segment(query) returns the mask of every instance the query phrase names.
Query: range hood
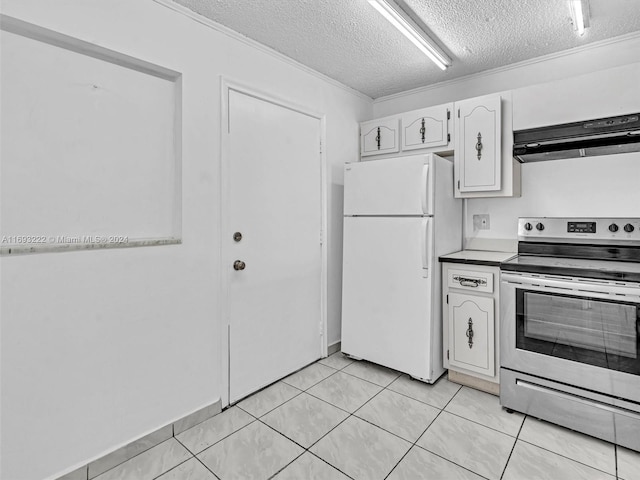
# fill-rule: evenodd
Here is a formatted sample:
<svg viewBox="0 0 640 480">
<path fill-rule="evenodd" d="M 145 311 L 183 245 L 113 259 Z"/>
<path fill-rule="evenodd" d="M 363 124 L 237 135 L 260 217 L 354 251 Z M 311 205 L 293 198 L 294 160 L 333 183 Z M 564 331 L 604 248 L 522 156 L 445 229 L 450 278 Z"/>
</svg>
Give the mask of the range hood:
<svg viewBox="0 0 640 480">
<path fill-rule="evenodd" d="M 522 163 L 623 153 L 640 151 L 640 113 L 577 122 L 524 130 L 514 131 L 514 141 L 513 156 Z"/>
</svg>

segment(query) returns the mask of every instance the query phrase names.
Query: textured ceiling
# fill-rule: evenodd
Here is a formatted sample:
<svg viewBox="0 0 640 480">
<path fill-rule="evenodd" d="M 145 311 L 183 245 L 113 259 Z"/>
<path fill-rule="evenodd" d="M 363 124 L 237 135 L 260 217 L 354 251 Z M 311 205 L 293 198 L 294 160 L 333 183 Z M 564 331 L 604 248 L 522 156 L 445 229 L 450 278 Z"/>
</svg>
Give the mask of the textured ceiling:
<svg viewBox="0 0 640 480">
<path fill-rule="evenodd" d="M 443 72 L 392 26 L 365 0 L 173 0 L 189 9 L 261 43 L 373 98 L 379 97 L 495 68 L 640 30 L 640 0 L 590 0 L 590 27 L 581 38 L 573 31 L 568 0 L 405 0 L 401 3 L 415 20 L 431 32 L 453 60 L 453 66 Z"/>
</svg>

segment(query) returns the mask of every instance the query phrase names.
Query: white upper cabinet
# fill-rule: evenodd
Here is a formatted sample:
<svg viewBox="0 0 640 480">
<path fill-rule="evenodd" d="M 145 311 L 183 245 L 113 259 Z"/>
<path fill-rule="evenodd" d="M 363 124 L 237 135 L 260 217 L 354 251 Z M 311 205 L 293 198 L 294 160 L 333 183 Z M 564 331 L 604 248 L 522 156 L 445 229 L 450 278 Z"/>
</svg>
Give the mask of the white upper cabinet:
<svg viewBox="0 0 640 480">
<path fill-rule="evenodd" d="M 361 156 L 395 153 L 399 152 L 399 120 L 397 116 L 369 121 L 361 123 Z"/>
<path fill-rule="evenodd" d="M 436 147 L 446 147 L 451 141 L 451 135 L 449 130 L 450 118 L 453 108 L 453 104 L 447 104 L 411 111 L 401 115 L 402 149 L 404 151 L 419 149 L 432 149 Z"/>
<path fill-rule="evenodd" d="M 455 170 L 455 196 L 459 198 L 480 197 L 501 197 L 520 196 L 520 165 L 513 157 L 512 105 L 510 92 L 499 93 L 460 101 L 454 104 L 456 128 L 454 158 Z"/>
<path fill-rule="evenodd" d="M 459 192 L 494 191 L 501 190 L 501 98 L 497 94 L 468 100 L 456 103 L 457 116 L 456 120 L 457 130 L 455 152 L 455 157 L 458 169 Z"/>
<path fill-rule="evenodd" d="M 453 149 L 453 103 L 449 103 L 364 122 L 360 123 L 361 139 L 361 157 L 380 155 L 382 159 L 396 156 L 399 152 L 420 151 L 415 153 L 450 153 Z"/>
</svg>

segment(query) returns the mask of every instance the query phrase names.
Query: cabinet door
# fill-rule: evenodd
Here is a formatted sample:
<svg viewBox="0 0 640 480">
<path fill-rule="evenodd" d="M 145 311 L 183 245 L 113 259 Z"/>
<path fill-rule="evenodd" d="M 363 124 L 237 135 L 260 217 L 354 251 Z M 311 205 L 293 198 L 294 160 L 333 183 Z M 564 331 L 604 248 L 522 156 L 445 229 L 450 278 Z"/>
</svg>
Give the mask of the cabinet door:
<svg viewBox="0 0 640 480">
<path fill-rule="evenodd" d="M 483 374 L 491 377 L 495 375 L 494 313 L 494 302 L 493 298 L 465 294 L 449 293 L 449 365 L 454 368 Z"/>
<path fill-rule="evenodd" d="M 460 192 L 496 191 L 501 189 L 501 99 L 499 95 L 491 95 L 455 103 L 456 115 L 455 161 L 457 178 Z"/>
<path fill-rule="evenodd" d="M 443 105 L 407 112 L 401 116 L 402 140 L 402 150 L 409 150 L 447 146 L 450 140 L 449 129 L 449 121 L 452 105 Z"/>
<path fill-rule="evenodd" d="M 365 156 L 399 152 L 399 117 L 376 120 L 361 123 L 361 156 Z"/>
</svg>

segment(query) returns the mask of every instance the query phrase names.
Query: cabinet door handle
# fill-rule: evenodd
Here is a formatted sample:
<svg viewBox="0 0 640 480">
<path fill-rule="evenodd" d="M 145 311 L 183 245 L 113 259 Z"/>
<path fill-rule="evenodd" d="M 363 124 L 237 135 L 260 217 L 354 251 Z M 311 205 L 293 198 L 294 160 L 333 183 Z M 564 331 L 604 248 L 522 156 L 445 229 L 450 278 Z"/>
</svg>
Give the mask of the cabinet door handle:
<svg viewBox="0 0 640 480">
<path fill-rule="evenodd" d="M 468 339 L 468 343 L 470 350 L 473 346 L 473 338 L 474 334 L 473 327 L 473 323 L 472 318 L 469 318 L 468 323 L 468 328 L 466 332 L 466 335 Z"/>
<path fill-rule="evenodd" d="M 482 141 L 482 136 L 480 132 L 479 132 L 477 136 L 477 142 L 475 147 L 477 151 L 477 159 L 479 160 L 481 159 L 483 146 Z"/>
<path fill-rule="evenodd" d="M 421 121 L 421 126 L 420 131 L 422 143 L 425 143 L 425 135 L 426 131 L 425 124 L 425 120 L 423 117 Z"/>
<path fill-rule="evenodd" d="M 377 129 L 377 135 L 375 138 L 375 139 L 377 143 L 377 149 L 380 150 L 381 144 L 381 131 L 379 126 Z"/>
<path fill-rule="evenodd" d="M 479 286 L 480 281 L 475 279 L 461 278 L 460 277 L 459 282 L 461 286 L 466 286 L 476 288 Z"/>
</svg>

